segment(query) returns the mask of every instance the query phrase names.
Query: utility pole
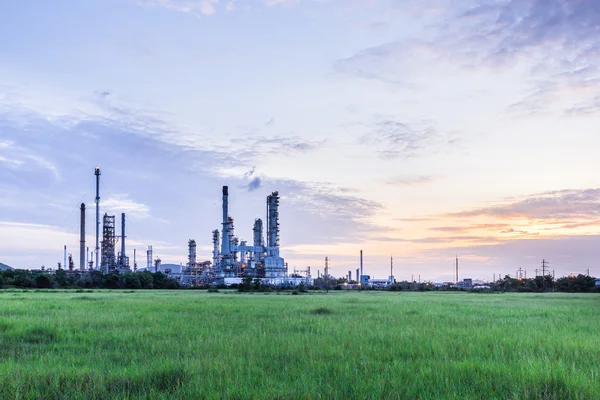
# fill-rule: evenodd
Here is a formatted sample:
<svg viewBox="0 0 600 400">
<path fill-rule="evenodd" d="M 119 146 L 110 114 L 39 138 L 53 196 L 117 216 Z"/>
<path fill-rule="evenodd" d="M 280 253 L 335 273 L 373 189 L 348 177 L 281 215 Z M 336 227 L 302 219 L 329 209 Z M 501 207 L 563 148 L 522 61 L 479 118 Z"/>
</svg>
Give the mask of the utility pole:
<svg viewBox="0 0 600 400">
<path fill-rule="evenodd" d="M 524 278 L 527 279 L 527 272 L 528 271 L 524 270 Z"/>
<path fill-rule="evenodd" d="M 549 263 L 544 259 L 543 258 L 542 265 L 542 276 L 546 276 L 546 272 L 547 266 Z"/>
</svg>

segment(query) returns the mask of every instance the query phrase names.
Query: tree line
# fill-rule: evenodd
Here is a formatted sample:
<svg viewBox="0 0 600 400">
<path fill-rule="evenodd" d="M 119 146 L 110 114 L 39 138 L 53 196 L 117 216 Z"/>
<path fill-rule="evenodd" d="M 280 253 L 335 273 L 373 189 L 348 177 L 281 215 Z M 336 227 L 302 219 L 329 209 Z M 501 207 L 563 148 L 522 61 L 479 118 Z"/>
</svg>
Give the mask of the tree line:
<svg viewBox="0 0 600 400">
<path fill-rule="evenodd" d="M 51 273 L 40 271 L 18 270 L 12 270 L 0 271 L 0 288 L 28 288 L 51 289 L 86 288 L 107 289 L 177 289 L 181 287 L 177 281 L 160 272 L 152 273 L 148 271 L 120 274 L 105 274 L 100 271 L 66 273 L 66 271 L 61 269 Z"/>
</svg>

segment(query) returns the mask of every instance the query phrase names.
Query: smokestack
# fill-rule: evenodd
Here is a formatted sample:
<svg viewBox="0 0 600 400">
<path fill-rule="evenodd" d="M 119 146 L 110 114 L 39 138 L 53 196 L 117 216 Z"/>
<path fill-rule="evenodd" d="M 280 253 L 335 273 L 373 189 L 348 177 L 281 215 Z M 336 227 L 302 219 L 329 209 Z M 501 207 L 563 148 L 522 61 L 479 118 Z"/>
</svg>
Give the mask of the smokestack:
<svg viewBox="0 0 600 400">
<path fill-rule="evenodd" d="M 67 269 L 67 247 L 68 246 L 64 245 L 64 259 L 63 268 Z"/>
<path fill-rule="evenodd" d="M 364 251 L 360 250 L 360 274 L 362 280 L 363 272 L 363 252 Z"/>
<path fill-rule="evenodd" d="M 136 252 L 136 250 L 134 247 L 134 262 L 133 269 L 135 273 L 137 270 Z"/>
<path fill-rule="evenodd" d="M 356 271 L 356 281 L 359 282 L 359 268 L 357 268 Z"/>
<path fill-rule="evenodd" d="M 456 284 L 458 284 L 459 280 L 459 271 L 458 260 L 458 256 L 456 256 Z"/>
<path fill-rule="evenodd" d="M 121 226 L 122 230 L 121 235 L 121 260 L 120 265 L 121 263 L 121 268 L 125 268 L 127 263 L 126 264 L 125 243 L 126 234 L 125 236 L 126 229 L 125 226 L 125 213 L 121 213 Z"/>
<path fill-rule="evenodd" d="M 80 209 L 81 213 L 80 220 L 81 225 L 80 228 L 80 270 L 83 271 L 85 270 L 85 234 L 85 216 L 86 208 L 84 203 L 82 203 Z"/>
<path fill-rule="evenodd" d="M 99 166 L 95 168 L 96 183 L 96 196 L 95 200 L 96 208 L 96 236 L 95 259 L 95 268 L 98 269 L 99 267 L 99 254 L 100 250 L 99 245 L 99 241 L 100 219 L 99 209 L 100 199 L 99 189 L 100 175 L 101 175 Z"/>
<path fill-rule="evenodd" d="M 89 263 L 89 247 L 86 247 L 86 268 L 88 267 Z"/>
</svg>

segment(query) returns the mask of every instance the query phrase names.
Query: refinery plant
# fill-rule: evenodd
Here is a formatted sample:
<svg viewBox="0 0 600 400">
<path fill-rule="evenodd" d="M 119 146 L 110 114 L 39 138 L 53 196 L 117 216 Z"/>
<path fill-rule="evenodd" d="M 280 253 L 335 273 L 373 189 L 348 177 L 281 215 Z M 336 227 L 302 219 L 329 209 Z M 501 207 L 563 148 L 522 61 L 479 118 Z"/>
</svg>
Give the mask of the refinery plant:
<svg viewBox="0 0 600 400">
<path fill-rule="evenodd" d="M 279 207 L 280 197 L 278 192 L 271 193 L 266 199 L 266 241 L 265 243 L 263 220 L 259 218 L 255 219 L 252 235 L 252 243 L 239 239 L 234 233 L 234 220 L 229 214 L 229 190 L 227 185 L 222 188 L 222 222 L 221 232 L 217 229 L 212 232 L 212 242 L 213 248 L 212 261 L 197 262 L 196 245 L 195 240 L 190 240 L 188 244 L 189 252 L 187 265 L 180 275 L 180 284 L 187 285 L 213 283 L 229 285 L 241 283 L 243 278 L 250 278 L 259 279 L 263 284 L 272 285 L 312 285 L 313 280 L 310 275 L 310 269 L 306 270 L 306 274 L 303 278 L 295 274 L 289 277 L 287 264 L 280 255 L 279 234 Z"/>
<path fill-rule="evenodd" d="M 222 186 L 222 215 L 221 232 L 217 229 L 212 231 L 212 261 L 198 261 L 195 239 L 188 241 L 188 263 L 177 272 L 161 268 L 160 258 L 153 259 L 153 248 L 149 245 L 146 254 L 146 270 L 163 271 L 167 272 L 183 286 L 231 284 L 241 283 L 244 278 L 259 279 L 263 285 L 302 285 L 311 286 L 313 282 L 309 268 L 289 274 L 287 264 L 280 255 L 280 235 L 279 212 L 280 197 L 277 191 L 271 193 L 266 199 L 266 223 L 260 218 L 255 219 L 252 234 L 252 243 L 237 237 L 234 230 L 234 219 L 229 214 L 229 186 Z M 86 205 L 81 203 L 80 212 L 80 250 L 79 269 L 75 268 L 72 254 L 68 254 L 65 245 L 63 264 L 58 263 L 58 269 L 64 269 L 72 273 L 99 270 L 105 273 L 119 273 L 136 272 L 138 268 L 136 252 L 134 248 L 132 266 L 126 252 L 126 213 L 121 213 L 120 236 L 117 232 L 116 216 L 105 214 L 100 218 L 100 167 L 95 169 L 96 186 L 95 209 L 96 213 L 95 248 L 90 255 L 89 247 L 86 247 Z M 263 231 L 266 224 L 266 237 Z M 297 273 L 304 272 L 304 276 Z"/>
</svg>

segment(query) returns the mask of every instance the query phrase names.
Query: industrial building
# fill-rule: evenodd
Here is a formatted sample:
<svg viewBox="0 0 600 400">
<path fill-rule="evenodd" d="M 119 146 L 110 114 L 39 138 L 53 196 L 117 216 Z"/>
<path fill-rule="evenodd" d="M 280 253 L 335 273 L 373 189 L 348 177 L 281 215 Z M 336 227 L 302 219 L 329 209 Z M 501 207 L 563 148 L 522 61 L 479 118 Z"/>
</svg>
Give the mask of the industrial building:
<svg viewBox="0 0 600 400">
<path fill-rule="evenodd" d="M 289 276 L 287 264 L 280 255 L 280 235 L 279 212 L 280 196 L 276 190 L 266 197 L 266 223 L 260 218 L 255 219 L 252 232 L 252 243 L 238 238 L 234 230 L 234 219 L 229 214 L 229 186 L 222 186 L 222 217 L 221 230 L 212 230 L 212 260 L 198 261 L 196 240 L 192 239 L 188 241 L 188 252 L 187 263 L 177 272 L 172 273 L 172 278 L 177 278 L 182 285 L 187 286 L 202 284 L 223 284 L 227 285 L 238 284 L 245 278 L 259 279 L 264 285 L 312 285 L 314 281 L 310 275 L 310 268 L 306 270 L 304 276 L 295 273 Z M 81 217 L 79 270 L 75 269 L 73 257 L 64 245 L 64 262 L 58 264 L 58 269 L 68 268 L 69 273 L 99 270 L 105 273 L 124 273 L 137 271 L 136 250 L 133 250 L 134 259 L 132 266 L 126 252 L 126 215 L 122 212 L 120 220 L 121 235 L 117 234 L 116 216 L 104 213 L 101 220 L 100 209 L 100 167 L 95 168 L 96 189 L 95 203 L 96 207 L 96 244 L 90 258 L 89 247 L 86 247 L 86 205 L 81 203 Z M 154 259 L 152 246 L 148 246 L 146 254 L 146 270 L 155 272 L 162 270 L 160 258 Z M 266 236 L 264 230 L 266 224 Z"/>
<path fill-rule="evenodd" d="M 263 220 L 259 218 L 255 219 L 252 234 L 252 240 L 251 244 L 235 235 L 234 218 L 229 215 L 229 186 L 222 186 L 222 215 L 221 232 L 217 229 L 212 231 L 212 261 L 197 262 L 196 240 L 188 240 L 188 262 L 179 279 L 181 284 L 185 285 L 214 283 L 228 285 L 241 283 L 242 279 L 248 277 L 258 279 L 264 284 L 273 285 L 313 285 L 313 280 L 308 271 L 305 277 L 288 276 L 288 269 L 284 259 L 280 256 L 279 193 L 274 191 L 266 199 L 266 241 L 265 241 Z"/>
</svg>

